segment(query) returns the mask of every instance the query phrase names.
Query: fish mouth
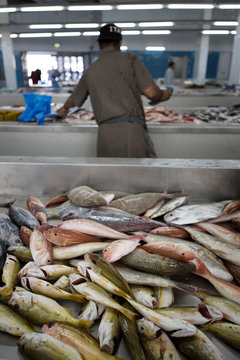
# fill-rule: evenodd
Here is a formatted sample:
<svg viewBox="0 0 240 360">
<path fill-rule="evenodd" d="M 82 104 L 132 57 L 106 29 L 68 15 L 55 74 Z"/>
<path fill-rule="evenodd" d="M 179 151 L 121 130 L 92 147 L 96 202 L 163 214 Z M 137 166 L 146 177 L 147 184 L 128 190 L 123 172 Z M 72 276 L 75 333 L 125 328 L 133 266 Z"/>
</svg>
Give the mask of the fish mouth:
<svg viewBox="0 0 240 360">
<path fill-rule="evenodd" d="M 82 278 L 77 279 L 72 282 L 72 285 L 78 285 L 86 282 L 86 279 L 85 279 L 81 277 Z"/>
</svg>

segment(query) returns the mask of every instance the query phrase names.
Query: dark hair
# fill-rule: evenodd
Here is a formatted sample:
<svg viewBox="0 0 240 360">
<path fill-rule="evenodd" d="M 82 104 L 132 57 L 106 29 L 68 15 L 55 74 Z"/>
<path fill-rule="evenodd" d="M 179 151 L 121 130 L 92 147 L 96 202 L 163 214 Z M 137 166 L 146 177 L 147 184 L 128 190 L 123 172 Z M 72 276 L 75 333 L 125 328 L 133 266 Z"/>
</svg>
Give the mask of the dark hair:
<svg viewBox="0 0 240 360">
<path fill-rule="evenodd" d="M 168 66 L 170 67 L 176 63 L 174 61 L 170 61 Z"/>
<path fill-rule="evenodd" d="M 113 46 L 117 46 L 120 42 L 122 40 L 114 40 L 107 39 L 103 40 L 98 40 L 98 42 L 100 46 L 104 45 L 108 45 L 113 44 Z"/>
</svg>

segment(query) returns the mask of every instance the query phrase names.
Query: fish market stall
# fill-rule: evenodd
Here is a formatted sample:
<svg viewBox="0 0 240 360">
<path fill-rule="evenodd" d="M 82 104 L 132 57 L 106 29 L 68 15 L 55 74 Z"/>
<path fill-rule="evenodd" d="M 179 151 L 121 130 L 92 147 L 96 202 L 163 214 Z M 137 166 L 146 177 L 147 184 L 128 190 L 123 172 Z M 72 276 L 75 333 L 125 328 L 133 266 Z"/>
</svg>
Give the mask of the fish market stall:
<svg viewBox="0 0 240 360">
<path fill-rule="evenodd" d="M 146 159 L 135 160 L 131 159 L 116 159 L 49 157 L 21 157 L 1 156 L 0 161 L 0 190 L 2 205 L 4 201 L 4 197 L 8 199 L 15 197 L 17 206 L 25 207 L 26 199 L 32 195 L 37 196 L 44 202 L 54 196 L 68 192 L 69 199 L 76 202 L 74 188 L 83 184 L 99 191 L 104 190 L 112 190 L 134 194 L 146 192 L 158 193 L 162 192 L 188 194 L 190 203 L 223 202 L 229 203 L 229 200 L 239 199 L 240 167 L 240 161 L 232 160 L 222 160 Z M 16 338 L 5 333 L 1 333 L 0 340 L 0 347 L 4 360 L 17 359 L 25 359 L 16 346 Z M 229 346 L 207 332 L 207 336 L 222 354 L 221 359 L 238 360 L 240 355 L 239 350 Z M 125 360 L 130 360 L 131 358 L 125 342 L 121 343 L 116 355 Z M 193 297 L 189 295 L 183 295 L 180 291 L 175 291 L 175 299 L 177 304 L 185 299 L 187 306 Z M 75 304 L 70 307 L 74 314 L 78 314 L 79 305 Z M 207 282 L 199 277 L 199 285 L 204 288 Z M 44 329 L 50 332 L 51 327 Z M 181 355 L 180 359 L 187 359 Z M 38 206 L 37 211 L 42 211 Z"/>
<path fill-rule="evenodd" d="M 49 156 L 92 157 L 96 156 L 97 128 L 92 122 L 84 122 L 80 125 L 73 125 L 58 123 L 50 123 L 46 122 L 44 126 L 38 126 L 33 123 L 8 123 L 0 124 L 0 155 L 23 156 Z M 209 124 L 205 123 L 197 124 L 173 124 L 162 124 L 148 124 L 149 133 L 155 146 L 157 156 L 161 158 L 184 158 L 209 159 L 239 159 L 240 149 L 240 144 L 239 140 L 240 128 L 239 124 Z"/>
</svg>

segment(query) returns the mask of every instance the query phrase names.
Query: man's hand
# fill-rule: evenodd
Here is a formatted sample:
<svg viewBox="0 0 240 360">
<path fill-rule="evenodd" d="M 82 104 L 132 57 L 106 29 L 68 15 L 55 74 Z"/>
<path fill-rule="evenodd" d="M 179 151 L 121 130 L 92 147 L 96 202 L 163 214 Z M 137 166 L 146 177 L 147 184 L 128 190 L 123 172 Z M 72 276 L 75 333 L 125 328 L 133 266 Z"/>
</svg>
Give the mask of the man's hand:
<svg viewBox="0 0 240 360">
<path fill-rule="evenodd" d="M 64 106 L 62 107 L 61 108 L 57 110 L 57 113 L 59 117 L 63 117 L 67 115 L 68 111 L 68 108 L 67 110 Z"/>
<path fill-rule="evenodd" d="M 172 95 L 172 90 L 161 90 L 161 94 L 160 101 L 157 101 L 157 102 L 153 100 L 152 100 L 148 103 L 151 105 L 155 105 L 160 102 L 167 101 Z"/>
</svg>

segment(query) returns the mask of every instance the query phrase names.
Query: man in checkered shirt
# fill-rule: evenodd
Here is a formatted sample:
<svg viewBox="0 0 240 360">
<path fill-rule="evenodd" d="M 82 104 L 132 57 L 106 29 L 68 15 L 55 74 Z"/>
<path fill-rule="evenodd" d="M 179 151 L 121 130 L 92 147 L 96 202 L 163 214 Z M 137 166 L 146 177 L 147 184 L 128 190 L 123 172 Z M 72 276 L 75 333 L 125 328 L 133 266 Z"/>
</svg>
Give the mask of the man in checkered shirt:
<svg viewBox="0 0 240 360">
<path fill-rule="evenodd" d="M 134 54 L 122 52 L 120 50 L 122 40 L 121 29 L 114 24 L 107 24 L 100 29 L 100 34 L 98 38 L 98 42 L 100 50 L 100 57 L 84 73 L 72 95 L 68 98 L 63 107 L 58 110 L 59 116 L 65 116 L 70 108 L 76 106 L 81 107 L 84 102 L 89 95 L 98 126 L 98 134 L 97 155 L 100 157 L 126 157 L 141 158 L 156 157 L 155 151 L 147 130 L 144 111 L 141 96 L 143 94 L 150 100 L 149 104 L 154 105 L 169 99 L 171 95 L 171 91 L 161 90 L 156 85 L 151 75 L 140 59 Z"/>
</svg>

